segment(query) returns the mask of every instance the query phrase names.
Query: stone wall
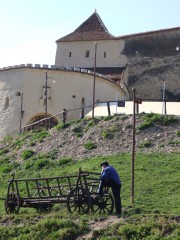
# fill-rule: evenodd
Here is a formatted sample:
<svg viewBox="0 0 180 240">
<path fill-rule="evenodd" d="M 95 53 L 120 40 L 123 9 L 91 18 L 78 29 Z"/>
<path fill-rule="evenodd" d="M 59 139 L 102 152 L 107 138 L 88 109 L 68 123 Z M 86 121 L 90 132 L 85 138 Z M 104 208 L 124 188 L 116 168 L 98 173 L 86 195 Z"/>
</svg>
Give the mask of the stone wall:
<svg viewBox="0 0 180 240">
<path fill-rule="evenodd" d="M 120 67 L 128 64 L 128 74 L 123 81 L 127 85 L 130 95 L 130 100 L 132 100 L 132 88 L 136 87 L 138 96 L 144 99 L 157 100 L 161 100 L 163 95 L 164 82 L 165 82 L 166 92 L 166 99 L 169 101 L 180 101 L 180 28 L 174 28 L 139 34 L 130 35 L 125 37 L 120 37 L 115 40 L 107 40 L 97 41 L 97 56 L 96 63 L 97 67 Z M 79 67 L 87 68 L 94 67 L 94 41 L 76 41 L 74 42 L 61 42 L 57 43 L 56 61 L 55 62 L 56 65 Z M 89 56 L 87 59 L 85 56 L 86 51 L 89 51 Z M 106 57 L 104 57 L 103 53 L 106 53 Z M 72 56 L 68 56 L 70 52 Z"/>
<path fill-rule="evenodd" d="M 162 93 L 164 86 L 165 81 L 166 97 L 167 101 L 180 101 L 180 28 L 174 30 L 154 32 L 155 33 L 141 35 L 127 38 L 126 39 L 125 47 L 123 53 L 127 56 L 128 60 L 128 86 L 130 94 L 130 99 L 132 99 L 132 93 L 131 89 L 135 87 L 139 96 L 143 99 L 147 99 L 158 100 L 162 99 Z"/>
</svg>

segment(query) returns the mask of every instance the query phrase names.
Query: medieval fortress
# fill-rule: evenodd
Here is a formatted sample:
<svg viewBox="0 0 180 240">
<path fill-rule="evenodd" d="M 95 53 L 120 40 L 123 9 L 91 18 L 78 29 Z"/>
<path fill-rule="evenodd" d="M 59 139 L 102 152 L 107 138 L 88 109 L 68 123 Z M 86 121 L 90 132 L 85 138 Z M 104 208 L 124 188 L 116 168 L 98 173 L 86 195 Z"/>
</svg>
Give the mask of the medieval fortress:
<svg viewBox="0 0 180 240">
<path fill-rule="evenodd" d="M 32 64 L 24 64 L 6 67 L 0 69 L 0 138 L 19 131 L 21 127 L 32 123 L 44 118 L 54 116 L 51 120 L 51 127 L 62 120 L 62 111 L 64 108 L 68 110 L 68 121 L 79 117 L 80 108 L 83 108 L 86 115 L 92 108 L 93 94 L 95 103 L 117 101 L 132 100 L 132 88 L 135 87 L 138 95 L 145 100 L 162 100 L 163 83 L 166 83 L 166 101 L 180 101 L 180 27 L 118 37 L 115 37 L 109 33 L 97 12 L 95 12 L 73 32 L 57 40 L 57 49 L 55 59 L 55 64 L 50 66 L 46 65 Z M 95 93 L 92 91 L 95 85 Z M 42 128 L 45 122 L 41 122 Z"/>
</svg>

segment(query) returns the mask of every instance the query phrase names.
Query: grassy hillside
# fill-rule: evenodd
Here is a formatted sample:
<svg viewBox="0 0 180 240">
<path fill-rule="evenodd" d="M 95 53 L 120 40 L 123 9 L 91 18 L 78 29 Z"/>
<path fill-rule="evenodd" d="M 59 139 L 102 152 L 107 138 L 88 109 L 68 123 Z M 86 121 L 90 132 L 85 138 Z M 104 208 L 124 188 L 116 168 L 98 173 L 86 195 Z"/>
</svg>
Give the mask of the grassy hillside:
<svg viewBox="0 0 180 240">
<path fill-rule="evenodd" d="M 0 197 L 6 197 L 8 181 L 11 177 L 11 173 L 15 172 L 16 178 L 48 177 L 53 176 L 63 176 L 71 174 L 77 174 L 80 167 L 85 170 L 100 172 L 100 163 L 105 160 L 109 161 L 119 172 L 122 180 L 122 190 L 123 218 L 118 219 L 113 216 L 90 214 L 80 216 L 71 214 L 67 212 L 66 204 L 59 204 L 55 205 L 50 213 L 37 213 L 35 209 L 21 208 L 19 214 L 6 215 L 4 210 L 3 201 L 0 201 L 0 239 L 72 239 L 83 236 L 88 240 L 87 234 L 90 230 L 92 239 L 173 239 L 178 239 L 179 229 L 180 202 L 179 198 L 180 194 L 179 181 L 179 166 L 180 152 L 176 151 L 169 153 L 159 153 L 137 152 L 135 158 L 135 204 L 133 208 L 130 204 L 131 182 L 131 153 L 121 153 L 113 155 L 74 159 L 70 157 L 59 157 L 57 148 L 47 152 L 36 152 L 27 146 L 37 145 L 37 147 L 44 142 L 47 144 L 50 132 L 43 131 L 41 132 L 34 132 L 14 137 L 16 138 L 8 137 L 1 142 L 0 155 Z M 108 137 L 105 141 L 112 141 Z M 91 148 L 86 151 L 94 151 Z M 176 136 L 178 139 L 178 128 Z M 113 153 L 113 145 L 111 150 Z M 101 227 L 97 228 L 98 224 Z"/>
</svg>

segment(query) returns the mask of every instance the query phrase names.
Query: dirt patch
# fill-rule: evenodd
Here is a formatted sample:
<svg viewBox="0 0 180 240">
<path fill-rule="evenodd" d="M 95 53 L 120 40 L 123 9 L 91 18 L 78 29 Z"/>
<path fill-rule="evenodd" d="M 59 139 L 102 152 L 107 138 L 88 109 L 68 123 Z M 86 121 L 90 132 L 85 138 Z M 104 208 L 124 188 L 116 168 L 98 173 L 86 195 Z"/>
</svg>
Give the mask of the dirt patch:
<svg viewBox="0 0 180 240">
<path fill-rule="evenodd" d="M 110 225 L 113 226 L 111 225 L 121 222 L 125 221 L 122 219 L 124 218 L 119 218 L 116 216 L 109 216 L 108 218 L 104 219 L 105 218 L 100 218 L 95 221 L 93 221 L 89 222 L 89 226 L 90 230 L 89 233 L 79 236 L 76 240 L 83 240 L 94 239 L 93 236 L 93 231 L 98 230 L 105 229 L 109 227 Z"/>
</svg>

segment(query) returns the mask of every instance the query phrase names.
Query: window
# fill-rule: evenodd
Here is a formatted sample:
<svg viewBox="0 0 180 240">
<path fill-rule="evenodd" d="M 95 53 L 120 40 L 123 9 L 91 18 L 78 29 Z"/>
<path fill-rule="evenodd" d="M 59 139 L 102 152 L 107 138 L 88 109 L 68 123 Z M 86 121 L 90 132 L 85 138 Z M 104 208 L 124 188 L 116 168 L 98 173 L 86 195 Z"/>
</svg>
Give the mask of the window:
<svg viewBox="0 0 180 240">
<path fill-rule="evenodd" d="M 106 52 L 104 52 L 104 58 L 106 58 Z"/>
<path fill-rule="evenodd" d="M 69 57 L 71 57 L 71 52 L 69 52 Z"/>
<path fill-rule="evenodd" d="M 4 103 L 4 108 L 2 109 L 6 110 L 9 106 L 9 97 L 6 97 Z"/>
<path fill-rule="evenodd" d="M 85 57 L 88 58 L 89 58 L 90 54 L 90 53 L 89 49 L 87 52 L 86 50 L 86 53 Z"/>
</svg>

